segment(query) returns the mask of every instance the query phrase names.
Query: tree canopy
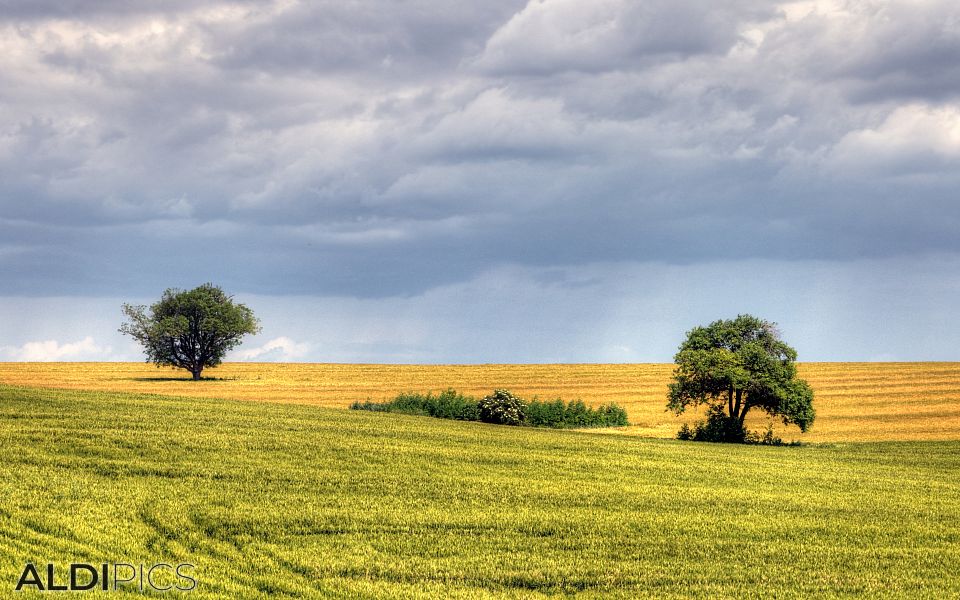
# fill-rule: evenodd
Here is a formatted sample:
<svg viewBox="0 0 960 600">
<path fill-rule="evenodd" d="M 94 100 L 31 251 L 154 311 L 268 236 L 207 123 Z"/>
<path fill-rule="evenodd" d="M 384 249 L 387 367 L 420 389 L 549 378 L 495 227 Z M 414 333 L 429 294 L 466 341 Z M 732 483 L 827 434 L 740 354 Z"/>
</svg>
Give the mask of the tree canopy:
<svg viewBox="0 0 960 600">
<path fill-rule="evenodd" d="M 668 408 L 680 415 L 689 406 L 708 405 L 714 413 L 721 414 L 742 432 L 747 413 L 755 408 L 782 419 L 784 423 L 796 425 L 805 432 L 814 422 L 813 393 L 807 382 L 797 378 L 796 365 L 797 352 L 781 340 L 775 324 L 749 315 L 739 315 L 736 319 L 716 321 L 705 327 L 697 327 L 688 332 L 674 359 L 677 366 L 669 389 Z"/>
<path fill-rule="evenodd" d="M 143 345 L 147 361 L 162 366 L 171 366 L 188 370 L 195 380 L 199 380 L 202 369 L 220 364 L 226 352 L 240 344 L 242 336 L 259 332 L 259 321 L 247 306 L 235 302 L 219 287 L 208 283 L 188 291 L 172 288 L 165 291 L 160 300 L 151 306 L 124 304 L 123 311 L 129 321 L 121 325 L 120 332 L 131 336 Z"/>
</svg>

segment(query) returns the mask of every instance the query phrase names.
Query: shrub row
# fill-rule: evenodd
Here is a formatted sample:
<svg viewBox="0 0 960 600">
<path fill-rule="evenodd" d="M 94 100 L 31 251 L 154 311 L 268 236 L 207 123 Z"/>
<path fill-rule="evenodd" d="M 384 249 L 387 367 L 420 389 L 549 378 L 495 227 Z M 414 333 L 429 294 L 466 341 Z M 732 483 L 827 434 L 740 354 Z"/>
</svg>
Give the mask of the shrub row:
<svg viewBox="0 0 960 600">
<path fill-rule="evenodd" d="M 628 425 L 627 414 L 625 409 L 613 403 L 592 408 L 585 405 L 583 401 L 578 399 L 565 403 L 561 398 L 553 401 L 543 402 L 536 400 L 529 404 L 526 411 L 526 423 L 532 426 L 563 428 L 580 428 L 593 427 L 624 426 Z"/>
<path fill-rule="evenodd" d="M 351 404 L 350 409 L 429 416 L 448 419 L 472 421 L 479 421 L 480 417 L 478 404 L 475 399 L 461 394 L 451 389 L 437 395 L 417 393 L 401 393 L 392 400 L 385 402 L 355 402 Z"/>
<path fill-rule="evenodd" d="M 451 389 L 439 394 L 402 393 L 388 402 L 354 402 L 350 409 L 421 415 L 458 420 L 479 421 L 498 424 L 558 428 L 577 428 L 623 426 L 628 425 L 627 414 L 623 408 L 613 403 L 596 407 L 588 407 L 581 399 L 565 402 L 561 399 L 546 402 L 535 399 L 528 403 L 505 390 L 497 390 L 480 400 L 459 393 Z"/>
</svg>

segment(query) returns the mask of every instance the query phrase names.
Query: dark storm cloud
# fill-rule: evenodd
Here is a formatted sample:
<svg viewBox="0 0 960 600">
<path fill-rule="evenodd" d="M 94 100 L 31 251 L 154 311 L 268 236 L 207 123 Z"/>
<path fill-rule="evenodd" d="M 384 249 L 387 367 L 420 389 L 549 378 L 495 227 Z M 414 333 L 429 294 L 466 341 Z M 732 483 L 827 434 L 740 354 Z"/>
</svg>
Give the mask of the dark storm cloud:
<svg viewBox="0 0 960 600">
<path fill-rule="evenodd" d="M 545 269 L 614 262 L 699 263 L 719 260 L 834 261 L 960 253 L 960 206 L 954 200 L 960 164 L 960 110 L 955 106 L 958 9 L 951 3 L 724 3 L 537 0 L 531 2 L 445 3 L 102 3 L 83 13 L 72 3 L 8 3 L 0 5 L 0 251 L 2 294 L 154 294 L 159 281 L 185 286 L 213 279 L 234 290 L 265 294 L 413 295 L 508 264 Z"/>
</svg>

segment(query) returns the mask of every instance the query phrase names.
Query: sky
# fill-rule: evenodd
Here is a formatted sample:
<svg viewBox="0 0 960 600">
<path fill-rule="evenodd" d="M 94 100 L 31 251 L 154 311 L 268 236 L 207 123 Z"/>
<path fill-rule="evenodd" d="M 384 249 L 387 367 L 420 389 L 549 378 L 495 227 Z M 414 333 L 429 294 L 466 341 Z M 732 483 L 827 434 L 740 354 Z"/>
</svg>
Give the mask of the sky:
<svg viewBox="0 0 960 600">
<path fill-rule="evenodd" d="M 264 330 L 230 355 L 231 360 L 416 363 L 667 362 L 693 326 L 747 312 L 775 322 L 803 361 L 959 360 L 960 353 L 960 45 L 960 5 L 954 0 L 819 0 L 806 2 L 649 0 L 416 1 L 0 0 L 0 360 L 143 360 L 138 346 L 118 333 L 123 302 L 150 304 L 165 290 L 214 282 L 256 311 Z"/>
</svg>

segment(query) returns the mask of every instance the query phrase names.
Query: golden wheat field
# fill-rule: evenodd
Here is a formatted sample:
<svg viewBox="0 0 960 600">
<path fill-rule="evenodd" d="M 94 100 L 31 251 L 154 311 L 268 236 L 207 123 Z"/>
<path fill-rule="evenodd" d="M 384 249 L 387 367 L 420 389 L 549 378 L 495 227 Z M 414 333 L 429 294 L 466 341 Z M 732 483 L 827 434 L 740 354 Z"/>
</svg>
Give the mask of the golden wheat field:
<svg viewBox="0 0 960 600">
<path fill-rule="evenodd" d="M 25 386 L 130 392 L 310 404 L 331 407 L 346 407 L 355 400 L 386 400 L 403 391 L 438 391 L 450 388 L 479 397 L 495 388 L 506 388 L 524 397 L 582 399 L 589 404 L 616 402 L 628 410 L 631 426 L 615 432 L 655 437 L 672 437 L 680 425 L 702 415 L 690 414 L 681 419 L 665 411 L 665 390 L 674 366 L 666 364 L 465 365 L 397 365 L 269 363 L 231 363 L 203 372 L 207 379 L 194 383 L 185 372 L 139 363 L 0 363 L 0 382 Z M 803 363 L 798 369 L 815 390 L 816 423 L 808 434 L 774 423 L 775 429 L 785 440 L 824 442 L 898 440 L 960 440 L 960 363 Z M 754 413 L 749 420 L 753 428 L 765 428 L 770 418 Z"/>
</svg>

